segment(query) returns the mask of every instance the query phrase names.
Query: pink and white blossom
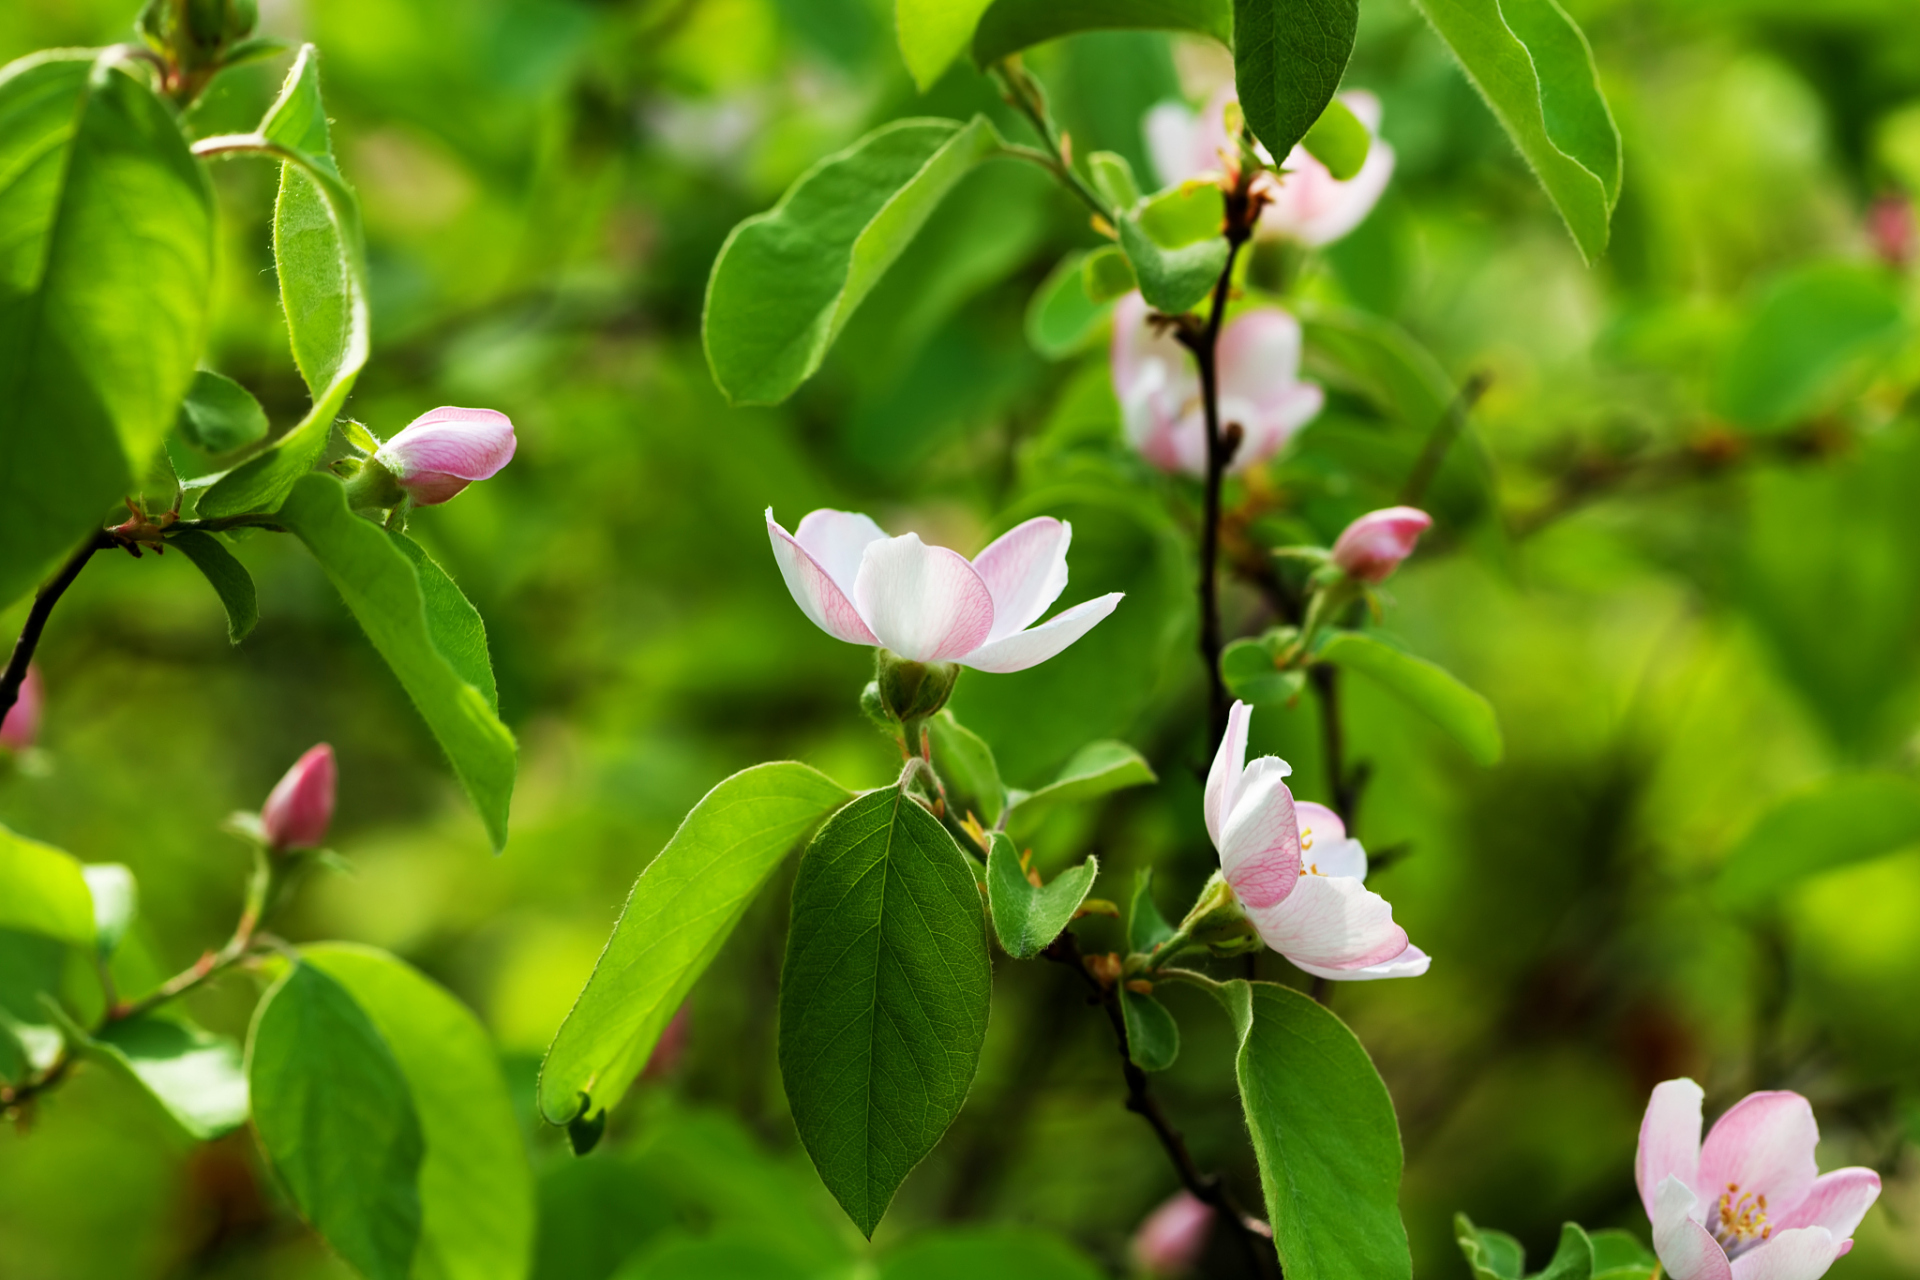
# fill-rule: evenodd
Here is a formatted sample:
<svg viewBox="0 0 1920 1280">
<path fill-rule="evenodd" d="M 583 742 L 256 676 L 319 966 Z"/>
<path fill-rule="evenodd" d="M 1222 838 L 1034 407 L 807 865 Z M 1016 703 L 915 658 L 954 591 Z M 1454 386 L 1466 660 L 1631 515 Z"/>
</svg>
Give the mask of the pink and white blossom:
<svg viewBox="0 0 1920 1280">
<path fill-rule="evenodd" d="M 324 843 L 334 811 L 337 775 L 334 756 L 330 745 L 322 743 L 306 751 L 274 787 L 262 809 L 261 826 L 268 845 L 276 851 L 284 851 L 317 848 Z"/>
<path fill-rule="evenodd" d="M 422 415 L 380 447 L 373 458 L 387 469 L 416 506 L 436 505 L 452 498 L 472 482 L 491 478 L 513 458 L 517 442 L 508 416 L 493 410 L 444 406 Z"/>
<path fill-rule="evenodd" d="M 1304 971 L 1328 979 L 1357 980 L 1417 976 L 1426 972 L 1431 958 L 1410 943 L 1385 899 L 1363 887 L 1368 861 L 1359 841 L 1349 838 L 1339 816 L 1321 804 L 1295 801 L 1285 782 L 1291 767 L 1277 756 L 1245 761 L 1252 707 L 1237 701 L 1205 785 L 1204 808 L 1206 827 L 1220 857 L 1223 876 L 1262 940 Z"/>
<path fill-rule="evenodd" d="M 1276 184 L 1263 184 L 1268 200 L 1255 233 L 1262 238 L 1289 239 L 1312 246 L 1327 245 L 1347 235 L 1367 217 L 1390 181 L 1396 160 L 1392 147 L 1378 136 L 1382 112 L 1378 98 L 1364 91 L 1351 91 L 1339 97 L 1374 137 L 1359 173 L 1344 181 L 1334 179 L 1325 166 L 1301 145 L 1291 151 Z M 1161 181 L 1168 186 L 1205 175 L 1227 173 L 1238 147 L 1227 135 L 1223 111 L 1234 95 L 1228 90 L 1217 93 L 1197 115 L 1181 103 L 1162 103 L 1151 110 L 1143 123 L 1149 148 Z M 1271 163 L 1271 157 L 1261 148 L 1261 158 Z"/>
<path fill-rule="evenodd" d="M 1213 1208 L 1183 1189 L 1158 1206 L 1142 1223 L 1133 1237 L 1131 1249 L 1135 1263 L 1141 1270 L 1154 1277 L 1177 1277 L 1191 1272 L 1199 1262 L 1216 1215 Z"/>
<path fill-rule="evenodd" d="M 1206 436 L 1201 384 L 1193 356 L 1162 329 L 1150 323 L 1148 305 L 1137 291 L 1120 300 L 1113 315 L 1112 372 L 1129 443 L 1154 465 L 1165 471 L 1206 474 Z M 1243 435 L 1228 468 L 1238 472 L 1277 454 L 1299 428 L 1319 414 L 1325 400 L 1322 387 L 1299 379 L 1303 335 L 1298 320 L 1279 307 L 1263 307 L 1242 312 L 1223 328 L 1217 350 L 1220 425 L 1238 424 Z"/>
<path fill-rule="evenodd" d="M 0 747 L 13 752 L 21 752 L 31 748 L 37 740 L 43 701 L 43 690 L 37 666 L 30 664 L 12 706 L 0 722 Z"/>
<path fill-rule="evenodd" d="M 808 514 L 790 535 L 767 509 L 766 523 L 774 554 L 793 599 L 813 622 L 830 635 L 850 643 L 880 646 L 911 662 L 951 662 L 987 672 L 1011 672 L 1031 667 L 1060 653 L 1113 611 L 1124 593 L 1113 593 L 1075 605 L 1034 626 L 1066 587 L 1071 525 L 1049 517 L 1031 518 L 994 541 L 971 561 L 948 548 L 925 545 L 914 532 L 892 537 L 864 514 L 822 509 Z"/>
<path fill-rule="evenodd" d="M 1643 1120 L 1635 1168 L 1637 1186 L 1650 1220 L 1655 1250 L 1669 1280 L 1816 1280 L 1852 1248 L 1852 1234 L 1880 1192 L 1880 1178 L 1873 1170 L 1854 1166 L 1819 1175 L 1815 1158 L 1819 1132 L 1808 1100 L 1792 1091 L 1753 1092 L 1723 1114 L 1701 1142 L 1703 1090 L 1684 1077 L 1656 1085 Z"/>
<path fill-rule="evenodd" d="M 1356 519 L 1337 538 L 1331 553 L 1332 562 L 1350 576 L 1373 585 L 1383 581 L 1412 553 L 1419 538 L 1433 523 L 1428 513 L 1412 507 L 1399 506 L 1371 512 Z"/>
</svg>

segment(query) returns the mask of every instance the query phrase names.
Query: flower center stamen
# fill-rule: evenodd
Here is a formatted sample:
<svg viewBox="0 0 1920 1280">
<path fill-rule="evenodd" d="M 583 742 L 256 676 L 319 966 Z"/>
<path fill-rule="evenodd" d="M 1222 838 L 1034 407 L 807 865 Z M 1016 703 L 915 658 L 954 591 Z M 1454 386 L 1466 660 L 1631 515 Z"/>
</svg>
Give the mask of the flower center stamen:
<svg viewBox="0 0 1920 1280">
<path fill-rule="evenodd" d="M 1303 855 L 1313 847 L 1313 837 L 1311 828 L 1303 826 L 1300 829 L 1300 848 Z M 1319 870 L 1317 863 L 1308 863 L 1303 859 L 1299 873 L 1302 877 L 1309 874 L 1318 875 L 1322 874 Z"/>
<path fill-rule="evenodd" d="M 1737 1183 L 1729 1183 L 1719 1201 L 1713 1236 L 1729 1255 L 1770 1237 L 1772 1229 L 1768 1218 L 1766 1197 L 1749 1192 L 1742 1193 Z"/>
</svg>

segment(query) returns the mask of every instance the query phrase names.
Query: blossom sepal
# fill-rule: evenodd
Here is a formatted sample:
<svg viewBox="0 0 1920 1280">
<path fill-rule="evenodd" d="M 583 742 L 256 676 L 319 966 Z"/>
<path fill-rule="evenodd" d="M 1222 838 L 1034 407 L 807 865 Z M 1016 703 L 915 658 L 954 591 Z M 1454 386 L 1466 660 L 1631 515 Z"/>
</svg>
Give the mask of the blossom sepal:
<svg viewBox="0 0 1920 1280">
<path fill-rule="evenodd" d="M 876 678 L 873 683 L 881 713 L 890 720 L 903 724 L 921 721 L 935 714 L 945 706 L 959 677 L 960 665 L 950 662 L 916 662 L 901 658 L 889 649 L 876 649 Z"/>
<path fill-rule="evenodd" d="M 407 493 L 391 470 L 374 456 L 358 459 L 343 459 L 334 469 L 343 475 L 349 506 L 356 511 L 378 510 L 387 511 L 403 507 L 407 501 Z M 351 470 L 341 472 L 342 464 L 351 464 Z"/>
</svg>

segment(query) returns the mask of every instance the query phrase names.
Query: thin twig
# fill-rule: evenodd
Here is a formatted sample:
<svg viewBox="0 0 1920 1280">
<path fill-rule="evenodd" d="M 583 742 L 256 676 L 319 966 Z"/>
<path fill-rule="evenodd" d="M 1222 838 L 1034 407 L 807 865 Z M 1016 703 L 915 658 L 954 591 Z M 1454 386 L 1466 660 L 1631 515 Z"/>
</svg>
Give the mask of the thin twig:
<svg viewBox="0 0 1920 1280">
<path fill-rule="evenodd" d="M 1409 506 L 1418 506 L 1439 470 L 1449 448 L 1461 432 L 1472 409 L 1491 383 L 1491 375 L 1483 371 L 1470 376 L 1434 427 L 1399 496 L 1399 504 Z"/>
<path fill-rule="evenodd" d="M 0 720 L 4 719 L 15 703 L 46 624 L 54 607 L 96 552 L 117 545 L 116 541 L 106 530 L 96 530 L 68 560 L 54 577 L 44 585 L 36 595 L 3 675 L 0 675 Z"/>
</svg>

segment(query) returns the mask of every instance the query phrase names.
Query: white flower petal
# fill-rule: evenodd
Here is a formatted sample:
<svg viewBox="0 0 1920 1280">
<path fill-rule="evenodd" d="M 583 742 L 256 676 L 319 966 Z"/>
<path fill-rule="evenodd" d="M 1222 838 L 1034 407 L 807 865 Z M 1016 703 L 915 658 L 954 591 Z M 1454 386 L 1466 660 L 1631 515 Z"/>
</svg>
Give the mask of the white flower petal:
<svg viewBox="0 0 1920 1280">
<path fill-rule="evenodd" d="M 916 534 L 911 533 L 867 545 L 856 579 L 853 597 L 860 614 L 880 643 L 901 657 L 918 662 L 950 661 L 961 658 L 980 646 L 993 627 L 993 603 L 989 590 L 969 561 L 947 548 L 926 546 Z"/>
<path fill-rule="evenodd" d="M 1391 905 L 1353 879 L 1302 875 L 1293 891 L 1272 908 L 1246 910 L 1265 944 L 1292 960 L 1330 969 L 1356 969 L 1388 961 L 1400 955 L 1410 944 L 1404 929 L 1393 922 Z"/>
<path fill-rule="evenodd" d="M 1732 1280 L 1732 1270 L 1724 1251 L 1694 1216 L 1699 1207 L 1699 1197 L 1676 1176 L 1668 1176 L 1657 1188 L 1651 1217 L 1654 1248 L 1669 1280 Z"/>
<path fill-rule="evenodd" d="M 789 534 L 773 519 L 772 510 L 768 508 L 766 518 L 770 542 L 783 578 L 793 598 L 810 620 L 833 637 L 852 643 L 876 645 L 879 641 L 865 623 L 852 602 L 823 567 Z"/>
<path fill-rule="evenodd" d="M 794 539 L 829 575 L 845 594 L 851 596 L 865 547 L 873 542 L 884 540 L 887 536 L 877 523 L 864 514 L 826 509 L 821 509 L 810 513 L 801 521 L 794 534 Z"/>
<path fill-rule="evenodd" d="M 1692 1188 L 1698 1181 L 1704 1091 L 1693 1080 L 1682 1078 L 1659 1083 L 1653 1090 L 1641 1125 L 1635 1170 L 1637 1187 L 1650 1220 L 1654 1217 L 1661 1186 L 1672 1175 Z"/>
<path fill-rule="evenodd" d="M 1832 1234 L 1825 1227 L 1808 1227 L 1777 1232 L 1765 1243 L 1735 1258 L 1731 1265 L 1732 1280 L 1818 1280 L 1844 1251 L 1838 1247 Z"/>
<path fill-rule="evenodd" d="M 962 665 L 981 671 L 1001 673 L 1023 670 L 1051 658 L 1072 644 L 1112 612 L 1125 594 L 1115 592 L 1072 606 L 1039 625 L 982 645 L 958 659 Z"/>
<path fill-rule="evenodd" d="M 1387 961 L 1357 969 L 1342 970 L 1327 968 L 1303 962 L 1297 959 L 1290 961 L 1298 968 L 1314 976 L 1337 981 L 1367 981 L 1422 976 L 1430 967 L 1430 957 L 1416 946 L 1410 944 L 1399 955 Z"/>
<path fill-rule="evenodd" d="M 1269 756 L 1256 759 L 1245 770 L 1228 811 L 1218 848 L 1223 875 L 1244 908 L 1250 911 L 1274 907 L 1287 897 L 1301 879 L 1300 837 L 1294 801 L 1283 780 L 1292 772 L 1284 760 Z"/>
<path fill-rule="evenodd" d="M 1071 539 L 1071 524 L 1049 517 L 1034 517 L 997 538 L 974 559 L 973 565 L 993 596 L 994 620 L 989 641 L 999 640 L 1024 629 L 1044 614 L 1068 583 L 1067 553 Z"/>
<path fill-rule="evenodd" d="M 1221 833 L 1226 817 L 1231 810 L 1243 775 L 1252 707 L 1244 701 L 1236 701 L 1230 709 L 1228 724 L 1211 766 L 1204 791 L 1204 821 L 1217 852 L 1221 846 Z"/>
</svg>

